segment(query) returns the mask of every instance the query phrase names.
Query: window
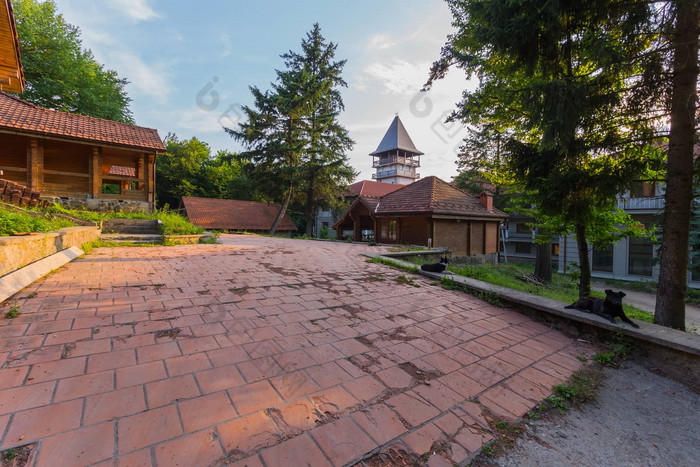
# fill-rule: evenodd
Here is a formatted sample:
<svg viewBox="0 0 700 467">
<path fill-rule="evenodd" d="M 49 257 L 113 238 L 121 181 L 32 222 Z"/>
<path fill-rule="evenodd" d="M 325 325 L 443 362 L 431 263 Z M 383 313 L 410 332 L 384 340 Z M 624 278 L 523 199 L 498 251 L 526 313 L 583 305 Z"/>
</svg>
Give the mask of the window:
<svg viewBox="0 0 700 467">
<path fill-rule="evenodd" d="M 529 234 L 532 232 L 532 228 L 525 223 L 516 223 L 516 232 L 519 233 L 525 233 Z"/>
<path fill-rule="evenodd" d="M 632 198 L 645 198 L 654 197 L 656 194 L 656 182 L 652 181 L 634 181 L 631 187 L 630 196 Z"/>
<path fill-rule="evenodd" d="M 552 254 L 553 256 L 557 256 L 559 255 L 560 247 L 558 243 L 553 243 L 552 246 Z"/>
<path fill-rule="evenodd" d="M 525 254 L 531 254 L 531 249 L 532 245 L 529 243 L 522 243 L 520 242 L 515 244 L 515 249 L 516 253 Z"/>
<path fill-rule="evenodd" d="M 386 240 L 397 241 L 397 221 L 393 220 L 391 221 L 382 221 L 380 224 L 380 235 L 381 239 Z"/>
<path fill-rule="evenodd" d="M 630 238 L 629 243 L 628 273 L 632 275 L 648 276 L 652 276 L 653 248 L 653 244 L 651 240 L 640 238 Z"/>
<path fill-rule="evenodd" d="M 601 248 L 594 247 L 592 254 L 592 271 L 608 272 L 613 273 L 613 245 L 611 244 Z"/>
</svg>

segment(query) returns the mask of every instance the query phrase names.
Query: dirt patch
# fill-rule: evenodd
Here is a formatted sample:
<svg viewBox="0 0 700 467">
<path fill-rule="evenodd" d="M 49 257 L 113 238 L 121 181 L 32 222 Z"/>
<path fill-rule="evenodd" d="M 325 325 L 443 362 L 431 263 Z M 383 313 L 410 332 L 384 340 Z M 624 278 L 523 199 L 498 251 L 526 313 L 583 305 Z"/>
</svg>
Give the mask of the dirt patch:
<svg viewBox="0 0 700 467">
<path fill-rule="evenodd" d="M 354 465 L 353 467 L 365 466 L 370 467 L 396 467 L 413 466 L 418 465 L 418 458 L 400 447 L 392 447 L 382 452 L 380 452 Z"/>
<path fill-rule="evenodd" d="M 607 378 L 600 386 L 596 400 L 573 409 L 564 415 L 552 410 L 547 417 L 524 424 L 524 433 L 513 448 L 501 456 L 486 459 L 481 465 L 508 466 L 530 465 L 555 466 L 572 464 L 606 466 L 633 465 L 658 466 L 696 466 L 700 441 L 700 396 L 681 384 L 656 374 L 633 362 L 625 362 L 620 369 L 606 369 Z"/>
<path fill-rule="evenodd" d="M 69 358 L 72 352 L 76 347 L 76 343 L 66 343 L 64 347 L 61 354 L 60 359 L 65 359 Z"/>
<path fill-rule="evenodd" d="M 418 339 L 417 337 L 413 336 L 407 334 L 403 328 L 404 327 L 400 327 L 390 332 L 383 331 L 377 334 L 380 336 L 380 340 L 407 342 L 413 340 Z"/>
<path fill-rule="evenodd" d="M 442 372 L 436 370 L 430 371 L 424 371 L 419 368 L 414 364 L 410 362 L 405 362 L 398 365 L 402 370 L 412 376 L 414 380 L 415 380 L 421 383 L 425 383 L 432 380 L 440 377 L 444 375 Z"/>
<path fill-rule="evenodd" d="M 174 339 L 180 335 L 182 331 L 181 329 L 176 327 L 168 330 L 162 330 L 154 332 L 154 335 L 155 339 L 159 339 L 168 337 L 174 340 Z"/>
<path fill-rule="evenodd" d="M 33 463 L 33 452 L 37 444 L 33 443 L 24 446 L 8 449 L 0 453 L 0 467 L 23 467 Z"/>
</svg>

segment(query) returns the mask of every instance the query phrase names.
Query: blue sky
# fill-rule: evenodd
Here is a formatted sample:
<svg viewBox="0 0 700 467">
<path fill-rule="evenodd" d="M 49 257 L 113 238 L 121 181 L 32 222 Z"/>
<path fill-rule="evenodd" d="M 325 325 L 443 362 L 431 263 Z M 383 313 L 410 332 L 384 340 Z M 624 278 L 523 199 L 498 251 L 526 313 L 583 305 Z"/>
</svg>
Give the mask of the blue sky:
<svg viewBox="0 0 700 467">
<path fill-rule="evenodd" d="M 283 67 L 279 55 L 290 49 L 299 50 L 302 37 L 318 22 L 326 39 L 338 44 L 337 59 L 347 59 L 344 75 L 349 87 L 342 92 L 347 110 L 339 117 L 357 144 L 349 156 L 361 179 L 371 178 L 371 153 L 376 148 L 397 111 L 418 148 L 426 154 L 422 159 L 421 176 L 436 175 L 446 180 L 456 174 L 456 151 L 465 130 L 460 125 L 442 123 L 468 85 L 463 73 L 457 69 L 427 93 L 418 93 L 426 79 L 430 64 L 437 58 L 447 35 L 452 31 L 450 11 L 443 0 L 358 0 L 351 2 L 320 1 L 236 0 L 54 0 L 67 21 L 81 28 L 84 46 L 91 49 L 97 59 L 131 81 L 127 88 L 137 124 L 158 129 L 162 137 L 171 131 L 183 139 L 195 136 L 210 144 L 213 149 L 241 150 L 240 146 L 222 131 L 222 125 L 235 126 L 242 105 L 251 104 L 250 84 L 266 90 L 275 76 L 275 69 Z"/>
</svg>

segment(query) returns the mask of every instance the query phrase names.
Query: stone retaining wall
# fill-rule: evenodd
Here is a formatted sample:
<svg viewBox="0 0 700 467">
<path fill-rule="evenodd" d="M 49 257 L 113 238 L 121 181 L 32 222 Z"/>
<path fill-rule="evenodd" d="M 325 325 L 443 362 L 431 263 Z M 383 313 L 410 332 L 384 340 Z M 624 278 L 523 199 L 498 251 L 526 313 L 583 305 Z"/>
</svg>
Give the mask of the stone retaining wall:
<svg viewBox="0 0 700 467">
<path fill-rule="evenodd" d="M 55 232 L 34 234 L 25 236 L 0 237 L 0 277 L 5 275 L 29 264 L 73 246 L 81 247 L 85 243 L 98 239 L 100 230 L 96 227 L 68 227 Z"/>
<path fill-rule="evenodd" d="M 129 213 L 136 212 L 145 212 L 149 213 L 153 212 L 153 204 L 145 201 L 109 199 L 97 199 L 58 197 L 50 197 L 46 196 L 41 199 L 43 199 L 51 203 L 55 202 L 64 206 L 70 209 L 85 209 L 94 211 L 105 212 L 113 211 L 116 212 L 125 212 Z"/>
</svg>

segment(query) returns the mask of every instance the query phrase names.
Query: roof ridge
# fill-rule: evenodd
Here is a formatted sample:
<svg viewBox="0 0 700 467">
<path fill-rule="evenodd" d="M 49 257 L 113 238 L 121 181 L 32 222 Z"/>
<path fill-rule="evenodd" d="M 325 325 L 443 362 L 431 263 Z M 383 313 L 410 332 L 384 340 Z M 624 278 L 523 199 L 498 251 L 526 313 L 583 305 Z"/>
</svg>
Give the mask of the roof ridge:
<svg viewBox="0 0 700 467">
<path fill-rule="evenodd" d="M 36 109 L 42 111 L 47 111 L 54 112 L 74 117 L 90 119 L 121 125 L 149 130 L 157 131 L 157 129 L 134 124 L 131 123 L 121 122 L 104 118 L 91 116 L 78 113 L 55 109 L 39 106 L 39 105 L 25 100 L 1 90 L 0 95 L 15 100 L 22 104 Z"/>
</svg>

